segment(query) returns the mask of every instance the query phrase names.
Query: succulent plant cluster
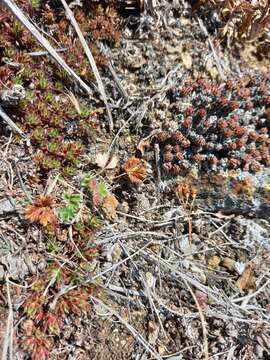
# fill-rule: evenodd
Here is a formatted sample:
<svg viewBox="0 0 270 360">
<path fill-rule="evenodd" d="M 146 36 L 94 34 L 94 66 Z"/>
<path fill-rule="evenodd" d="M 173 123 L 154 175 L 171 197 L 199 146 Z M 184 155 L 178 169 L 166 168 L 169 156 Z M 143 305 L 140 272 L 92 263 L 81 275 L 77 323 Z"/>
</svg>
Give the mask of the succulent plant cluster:
<svg viewBox="0 0 270 360">
<path fill-rule="evenodd" d="M 171 88 L 167 93 L 175 119 L 165 123 L 164 127 L 157 137 L 162 150 L 162 164 L 164 172 L 176 175 L 186 173 L 195 167 L 203 171 L 214 170 L 241 169 L 252 173 L 260 171 L 264 167 L 270 166 L 270 155 L 269 151 L 270 143 L 270 74 L 246 76 L 240 80 L 229 80 L 222 85 L 202 79 L 194 81 L 189 79 L 180 87 Z"/>
<path fill-rule="evenodd" d="M 43 67 L 48 65 L 62 82 L 68 83 L 68 78 L 62 69 L 59 68 L 55 69 L 49 58 L 38 58 L 28 56 L 28 53 L 34 52 L 40 50 L 39 46 L 30 33 L 25 29 L 21 23 L 14 18 L 7 8 L 0 4 L 0 76 L 3 83 L 7 86 L 17 80 L 16 75 L 24 71 L 25 65 L 28 69 L 36 69 L 40 64 L 42 59 Z M 65 60 L 84 80 L 89 81 L 93 79 L 93 74 L 89 68 L 89 64 L 81 45 L 69 21 L 67 20 L 62 7 L 56 6 L 46 1 L 38 3 L 36 7 L 33 1 L 19 0 L 18 4 L 20 8 L 39 24 L 41 24 L 44 31 L 51 34 L 51 42 L 52 36 L 61 48 L 65 49 L 61 55 Z M 116 10 L 116 3 L 104 1 L 91 2 L 83 1 L 83 8 L 74 8 L 74 15 L 80 26 L 96 61 L 98 67 L 102 68 L 106 67 L 107 61 L 103 54 L 100 51 L 97 43 L 102 41 L 112 45 L 118 42 L 120 37 L 120 18 Z M 0 91 L 2 86 L 1 82 Z"/>
<path fill-rule="evenodd" d="M 32 36 L 4 5 L 0 4 L 0 103 L 8 114 L 19 126 L 25 132 L 30 135 L 31 141 L 37 151 L 33 156 L 42 174 L 53 169 L 61 170 L 64 176 L 74 175 L 79 164 L 79 158 L 83 151 L 84 145 L 95 138 L 97 125 L 96 116 L 90 109 L 90 104 L 79 104 L 80 114 L 75 110 L 74 104 L 67 99 L 64 88 L 73 85 L 69 76 L 48 57 L 40 55 L 32 55 L 41 51 L 38 44 Z M 65 50 L 60 54 L 76 73 L 87 82 L 94 78 L 86 56 L 74 31 L 61 6 L 57 6 L 54 2 L 47 1 L 41 2 L 37 1 L 19 0 L 17 5 L 41 26 L 44 32 L 51 35 L 50 41 L 54 40 Z M 84 7 L 74 7 L 74 14 L 90 47 L 98 67 L 102 70 L 108 62 L 98 47 L 98 42 L 102 41 L 111 45 L 118 42 L 120 35 L 119 29 L 120 19 L 116 10 L 116 3 L 108 1 L 97 1 L 93 2 L 83 1 Z M 14 93 L 20 89 L 24 96 L 18 96 Z"/>
</svg>

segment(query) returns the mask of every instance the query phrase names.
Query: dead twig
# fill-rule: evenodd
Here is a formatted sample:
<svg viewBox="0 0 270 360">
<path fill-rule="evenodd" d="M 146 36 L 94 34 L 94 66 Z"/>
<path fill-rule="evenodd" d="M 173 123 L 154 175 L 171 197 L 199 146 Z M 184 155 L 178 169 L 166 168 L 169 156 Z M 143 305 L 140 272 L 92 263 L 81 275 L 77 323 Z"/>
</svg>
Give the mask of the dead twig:
<svg viewBox="0 0 270 360">
<path fill-rule="evenodd" d="M 5 123 L 14 131 L 24 138 L 26 138 L 26 136 L 24 132 L 18 127 L 4 111 L 0 105 L 0 116 Z"/>
<path fill-rule="evenodd" d="M 14 165 L 19 181 L 20 185 L 27 198 L 30 203 L 31 201 L 32 203 L 33 199 L 31 195 L 27 190 L 24 183 L 20 173 L 20 171 L 16 161 L 15 160 Z"/>
<path fill-rule="evenodd" d="M 130 100 L 129 99 L 128 95 L 126 91 L 122 85 L 112 65 L 111 61 L 108 60 L 108 68 L 118 88 L 121 94 L 126 101 Z"/>
<path fill-rule="evenodd" d="M 13 138 L 12 135 L 13 135 L 12 132 L 11 132 L 7 143 L 4 145 L 5 149 L 3 152 L 2 158 L 5 162 L 4 158 L 5 159 L 8 153 L 9 147 L 11 143 Z"/>
<path fill-rule="evenodd" d="M 28 53 L 28 55 L 34 57 L 45 56 L 49 55 L 49 52 L 47 51 L 34 51 L 36 52 L 32 52 Z M 58 48 L 60 49 L 55 49 L 55 51 L 60 52 L 64 52 L 68 50 L 67 48 Z"/>
<path fill-rule="evenodd" d="M 155 143 L 154 147 L 155 161 L 156 168 L 157 174 L 157 194 L 158 200 L 159 202 L 160 194 L 160 189 L 161 177 L 160 160 L 160 148 L 158 143 Z"/>
<path fill-rule="evenodd" d="M 213 44 L 210 37 L 208 32 L 202 21 L 198 16 L 197 19 L 197 20 L 202 31 L 207 38 L 208 43 L 210 47 L 216 64 L 217 69 L 219 73 L 221 80 L 226 80 L 222 67 L 220 63 L 220 60 L 216 52 Z"/>
<path fill-rule="evenodd" d="M 139 275 L 141 279 L 142 284 L 144 288 L 144 293 L 149 302 L 151 308 L 153 312 L 154 313 L 155 313 L 160 325 L 160 327 L 162 331 L 164 336 L 166 337 L 166 333 L 161 320 L 158 309 L 157 309 L 155 304 L 153 300 L 152 291 L 149 285 L 146 280 L 145 276 L 140 270 L 135 262 L 131 258 L 131 262 Z M 120 244 L 122 248 L 126 253 L 129 258 L 130 256 L 130 254 L 126 246 L 124 246 L 124 244 L 120 242 Z"/>
</svg>

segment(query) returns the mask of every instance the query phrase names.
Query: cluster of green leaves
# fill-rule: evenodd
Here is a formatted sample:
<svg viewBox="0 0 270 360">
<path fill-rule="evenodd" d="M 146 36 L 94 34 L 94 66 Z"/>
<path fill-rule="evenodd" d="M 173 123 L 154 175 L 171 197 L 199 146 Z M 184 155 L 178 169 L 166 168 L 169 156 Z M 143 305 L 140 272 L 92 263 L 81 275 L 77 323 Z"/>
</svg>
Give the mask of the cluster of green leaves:
<svg viewBox="0 0 270 360">
<path fill-rule="evenodd" d="M 64 193 L 63 196 L 63 200 L 65 204 L 65 206 L 61 207 L 59 210 L 59 217 L 62 223 L 72 223 L 74 222 L 83 202 L 83 198 L 81 194 L 74 194 Z"/>
<path fill-rule="evenodd" d="M 90 175 L 86 175 L 83 179 L 81 184 L 85 191 L 89 193 L 90 192 L 92 198 L 92 202 L 95 207 L 99 206 L 102 202 L 109 194 L 109 190 L 105 182 L 100 180 L 98 181 L 93 177 Z"/>
<path fill-rule="evenodd" d="M 53 85 L 47 77 L 37 68 L 31 77 L 39 91 L 35 93 L 27 90 L 27 95 L 20 103 L 18 108 L 24 121 L 20 126 L 22 130 L 29 134 L 32 142 L 36 149 L 36 153 L 34 155 L 34 159 L 39 169 L 44 173 L 54 169 L 61 171 L 62 176 L 67 177 L 73 176 L 80 165 L 80 156 L 84 150 L 84 143 L 87 143 L 91 137 L 91 130 L 93 123 L 92 114 L 91 110 L 82 106 L 83 111 L 81 115 L 78 114 L 73 104 L 67 101 L 66 97 L 60 96 L 56 97 L 56 93 L 52 89 Z M 71 121 L 74 125 L 72 131 L 69 135 L 72 136 L 72 140 L 67 140 L 65 137 L 67 127 L 69 130 Z M 85 127 L 85 135 L 80 130 L 81 119 L 84 119 Z"/>
</svg>

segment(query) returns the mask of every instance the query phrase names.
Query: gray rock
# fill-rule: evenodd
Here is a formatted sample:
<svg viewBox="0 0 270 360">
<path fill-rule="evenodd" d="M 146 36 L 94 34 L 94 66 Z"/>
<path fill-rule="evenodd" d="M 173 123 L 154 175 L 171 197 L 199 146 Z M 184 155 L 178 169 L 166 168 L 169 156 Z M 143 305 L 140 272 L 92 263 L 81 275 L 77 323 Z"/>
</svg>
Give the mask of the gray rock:
<svg viewBox="0 0 270 360">
<path fill-rule="evenodd" d="M 1 95 L 1 99 L 4 105 L 13 105 L 13 106 L 18 104 L 20 100 L 24 99 L 25 95 L 25 91 L 24 87 L 18 84 L 16 84 L 10 89 L 4 90 Z"/>
<path fill-rule="evenodd" d="M 18 256 L 13 256 L 10 252 L 7 256 L 0 258 L 0 264 L 2 264 L 7 270 L 10 278 L 14 279 L 12 280 L 17 280 L 22 279 L 29 273 L 28 268 L 23 258 Z M 0 266 L 0 278 L 1 276 L 1 265 Z"/>
<path fill-rule="evenodd" d="M 14 199 L 10 198 L 6 198 L 1 200 L 0 201 L 0 216 L 2 216 L 8 213 L 14 212 L 15 210 L 15 206 L 16 204 Z"/>
</svg>

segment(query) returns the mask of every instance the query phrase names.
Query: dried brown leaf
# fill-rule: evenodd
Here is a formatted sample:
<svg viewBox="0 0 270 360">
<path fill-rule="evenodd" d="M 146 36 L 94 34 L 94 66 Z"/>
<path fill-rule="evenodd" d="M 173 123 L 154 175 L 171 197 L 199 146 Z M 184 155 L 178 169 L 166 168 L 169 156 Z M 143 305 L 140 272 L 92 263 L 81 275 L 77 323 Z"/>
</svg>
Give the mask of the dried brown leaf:
<svg viewBox="0 0 270 360">
<path fill-rule="evenodd" d="M 114 195 L 110 194 L 109 194 L 105 199 L 102 205 L 102 208 L 107 218 L 111 220 L 115 219 L 116 215 L 116 209 L 118 205 L 118 201 Z"/>
<path fill-rule="evenodd" d="M 146 177 L 147 172 L 145 164 L 145 161 L 141 159 L 133 157 L 131 157 L 131 158 L 127 160 L 125 164 L 124 163 L 123 168 L 129 179 L 132 183 L 137 184 L 142 184 L 144 180 Z"/>
<path fill-rule="evenodd" d="M 242 290 L 255 289 L 256 287 L 254 271 L 255 266 L 253 265 L 255 264 L 247 264 L 244 271 L 238 280 L 236 284 L 239 289 Z"/>
<path fill-rule="evenodd" d="M 221 265 L 226 268 L 230 271 L 233 271 L 235 269 L 235 265 L 236 261 L 234 259 L 227 257 L 225 257 L 222 261 Z"/>
</svg>

